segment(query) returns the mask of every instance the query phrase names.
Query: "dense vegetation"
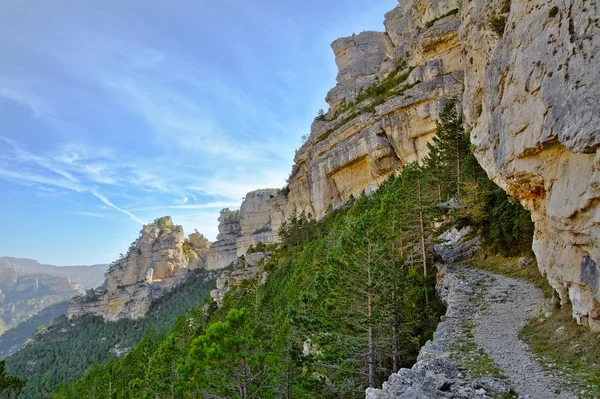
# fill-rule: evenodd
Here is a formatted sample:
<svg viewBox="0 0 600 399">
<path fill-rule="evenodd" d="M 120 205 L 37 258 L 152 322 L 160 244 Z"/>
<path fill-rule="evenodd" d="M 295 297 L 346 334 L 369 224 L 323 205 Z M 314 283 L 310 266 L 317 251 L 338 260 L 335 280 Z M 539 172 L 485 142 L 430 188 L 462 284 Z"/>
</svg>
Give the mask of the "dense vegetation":
<svg viewBox="0 0 600 399">
<path fill-rule="evenodd" d="M 270 256 L 263 268 L 270 274 L 263 284 L 257 279 L 245 281 L 227 294 L 220 309 L 209 301 L 180 317 L 167 334 L 149 334 L 133 351 L 119 359 L 92 367 L 87 374 L 55 391 L 54 398 L 216 398 L 220 397 L 235 398 L 343 398 L 364 397 L 364 387 L 378 385 L 397 369 L 413 363 L 420 347 L 431 336 L 443 307 L 435 296 L 431 246 L 439 232 L 453 224 L 471 224 L 482 235 L 490 248 L 507 254 L 519 252 L 531 243 L 532 226 L 527 213 L 489 180 L 472 155 L 456 102 L 450 100 L 443 109 L 437 135 L 430 148 L 430 156 L 423 165 L 409 165 L 382 185 L 374 195 L 349 200 L 345 206 L 317 222 L 305 214 L 293 214 L 280 229 L 280 245 L 260 248 Z M 448 212 L 439 204 L 456 197 L 462 205 Z"/>
<path fill-rule="evenodd" d="M 60 383 L 68 382 L 82 374 L 94 363 L 104 363 L 115 356 L 120 351 L 124 351 L 137 345 L 143 337 L 151 331 L 158 333 L 168 330 L 179 316 L 205 300 L 214 282 L 205 271 L 196 271 L 184 282 L 153 303 L 148 316 L 137 320 L 124 319 L 114 322 L 105 322 L 103 318 L 90 315 L 69 320 L 63 315 L 52 324 L 36 334 L 32 342 L 6 360 L 6 367 L 8 372 L 28 380 L 20 398 L 37 398 L 46 397 Z"/>
<path fill-rule="evenodd" d="M 26 380 L 17 377 L 12 375 L 7 375 L 5 369 L 5 361 L 0 361 L 0 398 L 4 398 L 9 399 L 16 398 L 21 392 L 26 382 Z"/>
</svg>

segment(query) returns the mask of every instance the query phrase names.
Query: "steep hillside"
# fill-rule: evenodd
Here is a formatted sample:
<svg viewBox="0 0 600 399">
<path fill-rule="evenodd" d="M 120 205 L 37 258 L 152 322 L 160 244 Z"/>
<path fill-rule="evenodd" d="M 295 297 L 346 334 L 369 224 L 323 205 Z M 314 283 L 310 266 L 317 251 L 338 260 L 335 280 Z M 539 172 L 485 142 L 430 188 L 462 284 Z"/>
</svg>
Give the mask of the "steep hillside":
<svg viewBox="0 0 600 399">
<path fill-rule="evenodd" d="M 101 284 L 102 275 L 109 265 L 75 266 L 59 266 L 45 265 L 31 259 L 0 257 L 0 334 L 17 326 L 56 304 L 63 303 L 87 288 L 92 288 Z M 20 332 L 30 331 L 27 335 L 18 340 L 10 339 L 12 351 L 18 348 L 17 341 L 24 343 L 27 338 L 34 330 L 27 328 L 23 330 L 21 325 Z M 4 347 L 4 343 L 0 343 L 0 353 L 6 356 L 8 348 Z M 43 313 L 47 315 L 56 313 L 51 310 Z M 48 321 L 44 320 L 40 325 Z"/>
<path fill-rule="evenodd" d="M 399 168 L 424 158 L 428 152 L 427 144 L 435 134 L 436 122 L 445 99 L 461 93 L 463 89 L 462 57 L 458 36 L 459 18 L 457 13 L 458 1 L 441 1 L 430 7 L 419 7 L 406 14 L 401 6 L 384 16 L 387 32 L 365 32 L 335 41 L 332 46 L 338 68 L 337 85 L 326 95 L 330 110 L 314 119 L 307 140 L 297 152 L 287 186 L 282 190 L 261 190 L 248 194 L 245 203 L 258 210 L 256 228 L 236 229 L 229 219 L 233 213 L 225 209 L 219 219 L 221 233 L 211 251 L 207 267 L 214 269 L 224 267 L 233 262 L 253 243 L 272 241 L 282 222 L 294 213 L 304 212 L 320 219 L 331 209 L 337 209 L 349 199 L 374 190 Z M 243 221 L 248 210 L 243 204 L 240 212 L 233 215 Z"/>
<path fill-rule="evenodd" d="M 79 287 L 66 277 L 40 273 L 28 273 L 7 265 L 0 265 L 0 332 L 4 332 L 35 315 L 47 307 L 66 300 L 79 293 Z"/>
<path fill-rule="evenodd" d="M 66 300 L 46 307 L 36 314 L 23 321 L 14 327 L 6 331 L 0 338 L 0 360 L 15 353 L 25 345 L 33 336 L 36 332 L 53 324 L 55 319 L 63 315 L 67 314 L 68 305 L 68 301 Z"/>
<path fill-rule="evenodd" d="M 598 3 L 590 0 L 573 0 L 567 5 L 553 1 L 406 0 L 384 16 L 385 32 L 365 32 L 335 41 L 332 45 L 338 68 L 337 85 L 326 95 L 330 108 L 316 117 L 306 141 L 297 152 L 287 186 L 281 190 L 265 189 L 249 193 L 239 211 L 221 211 L 218 241 L 209 248 L 203 239 L 185 241 L 182 230 L 166 218 L 146 226 L 126 256 L 111 265 L 104 287 L 74 301 L 68 313 L 72 316 L 95 313 L 109 320 L 142 317 L 165 289 L 185 279 L 187 269 L 202 265 L 211 271 L 232 266 L 219 280 L 213 303 L 203 305 L 175 325 L 166 337 L 149 337 L 126 357 L 102 365 L 104 358 L 84 376 L 54 392 L 57 398 L 214 397 L 362 397 L 366 387 L 374 388 L 402 366 L 413 364 L 419 347 L 432 334 L 440 309 L 433 293 L 432 247 L 438 234 L 452 227 L 472 226 L 469 238 L 489 252 L 514 255 L 528 254 L 532 244 L 541 270 L 564 304 L 571 302 L 576 321 L 600 330 L 600 254 L 598 222 L 598 149 L 599 145 L 596 52 L 600 44 Z M 443 384 L 434 389 L 443 397 L 450 386 Z M 513 293 L 509 279 L 496 281 Z M 246 251 L 261 252 L 248 263 Z M 532 212 L 526 212 L 507 192 Z M 474 390 L 469 397 L 486 394 Z"/>
<path fill-rule="evenodd" d="M 455 101 L 446 100 L 440 114 L 441 123 L 436 129 L 437 135 L 429 149 L 431 154 L 422 167 L 412 164 L 388 179 L 371 195 L 352 198 L 343 206 L 317 221 L 305 213 L 293 214 L 279 227 L 278 242 L 266 245 L 259 243 L 237 259 L 235 270 L 225 272 L 218 280 L 214 304 L 200 307 L 176 324 L 164 339 L 149 338 L 124 358 L 92 368 L 87 374 L 54 392 L 55 398 L 142 398 L 146 397 L 179 398 L 213 397 L 314 398 L 364 397 L 364 388 L 378 386 L 394 371 L 413 364 L 419 348 L 429 339 L 443 309 L 434 292 L 433 248 L 436 236 L 454 223 L 471 225 L 482 235 L 469 241 L 479 242 L 468 251 L 472 254 L 483 244 L 488 251 L 498 250 L 517 253 L 530 248 L 532 228 L 526 211 L 517 204 L 510 202 L 506 194 L 489 180 L 470 152 L 468 138 L 461 126 L 460 114 Z M 456 198 L 465 205 L 449 208 L 439 198 Z"/>
</svg>

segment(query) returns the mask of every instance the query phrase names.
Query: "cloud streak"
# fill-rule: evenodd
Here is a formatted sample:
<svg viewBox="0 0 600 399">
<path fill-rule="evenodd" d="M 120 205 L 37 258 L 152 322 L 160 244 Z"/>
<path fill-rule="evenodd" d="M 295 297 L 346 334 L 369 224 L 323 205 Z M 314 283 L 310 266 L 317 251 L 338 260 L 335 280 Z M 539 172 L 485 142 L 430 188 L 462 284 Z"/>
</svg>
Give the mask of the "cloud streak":
<svg viewBox="0 0 600 399">
<path fill-rule="evenodd" d="M 122 213 L 126 215 L 134 221 L 142 225 L 146 224 L 146 222 L 145 222 L 132 213 L 117 206 L 113 203 L 107 198 L 96 191 L 92 190 L 91 192 L 95 197 L 99 199 L 106 205 L 117 211 Z"/>
</svg>

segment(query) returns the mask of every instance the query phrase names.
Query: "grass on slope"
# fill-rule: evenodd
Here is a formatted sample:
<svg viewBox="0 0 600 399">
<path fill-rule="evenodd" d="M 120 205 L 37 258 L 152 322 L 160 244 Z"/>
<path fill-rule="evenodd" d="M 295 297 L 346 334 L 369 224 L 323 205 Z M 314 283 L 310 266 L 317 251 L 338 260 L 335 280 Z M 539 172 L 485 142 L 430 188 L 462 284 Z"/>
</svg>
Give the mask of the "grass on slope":
<svg viewBox="0 0 600 399">
<path fill-rule="evenodd" d="M 550 317 L 530 321 L 521 331 L 520 338 L 530 346 L 542 366 L 556 374 L 562 375 L 568 388 L 580 398 L 600 398 L 600 333 L 592 331 L 589 327 L 577 325 L 571 316 L 571 306 L 567 305 L 555 311 Z"/>
<path fill-rule="evenodd" d="M 518 266 L 519 257 L 506 257 L 496 254 L 480 254 L 465 263 L 475 268 L 510 277 L 527 281 L 537 288 L 541 290 L 546 298 L 552 297 L 552 289 L 547 280 L 541 274 L 538 269 L 537 264 L 534 262 L 522 270 Z"/>
</svg>

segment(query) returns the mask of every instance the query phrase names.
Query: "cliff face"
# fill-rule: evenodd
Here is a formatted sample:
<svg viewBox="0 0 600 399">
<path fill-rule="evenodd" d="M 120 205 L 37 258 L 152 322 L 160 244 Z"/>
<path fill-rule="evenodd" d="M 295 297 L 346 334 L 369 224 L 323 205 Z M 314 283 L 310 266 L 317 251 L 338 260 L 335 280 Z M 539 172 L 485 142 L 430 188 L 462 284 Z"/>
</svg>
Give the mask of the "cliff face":
<svg viewBox="0 0 600 399">
<path fill-rule="evenodd" d="M 320 218 L 350 197 L 374 190 L 387 176 L 406 164 L 423 158 L 427 152 L 427 143 L 433 136 L 439 111 L 444 100 L 451 96 L 461 97 L 467 123 L 472 129 L 472 141 L 479 161 L 492 179 L 531 210 L 536 229 L 534 248 L 540 269 L 560 295 L 562 303 L 573 302 L 574 317 L 600 330 L 600 273 L 597 264 L 600 259 L 600 155 L 600 132 L 599 71 L 596 58 L 600 43 L 598 2 L 573 0 L 567 4 L 537 0 L 526 2 L 504 0 L 460 2 L 456 0 L 407 0 L 385 15 L 385 32 L 366 32 L 337 40 L 331 44 L 339 71 L 336 86 L 326 95 L 330 110 L 314 120 L 308 141 L 298 150 L 288 186 L 281 194 L 270 194 L 261 208 L 261 219 L 274 232 L 292 211 L 304 211 Z M 263 237 L 241 229 L 241 215 L 226 210 L 221 214 L 219 240 L 210 252 L 209 267 L 220 268 L 232 263 L 248 246 Z M 271 232 L 263 241 L 276 239 Z"/>
<path fill-rule="evenodd" d="M 219 269 L 235 263 L 251 244 L 275 241 L 277 228 L 294 211 L 309 214 L 319 219 L 329 210 L 364 192 L 372 192 L 391 174 L 403 165 L 422 159 L 427 153 L 427 143 L 435 133 L 436 121 L 444 99 L 461 93 L 463 87 L 461 50 L 458 38 L 459 17 L 455 11 L 459 1 L 439 1 L 416 7 L 414 1 L 403 3 L 385 16 L 386 32 L 366 32 L 336 40 L 332 45 L 338 69 L 337 84 L 327 95 L 326 100 L 331 106 L 327 113 L 314 120 L 308 141 L 298 150 L 288 187 L 283 190 L 260 190 L 248 194 L 238 213 L 224 208 L 219 219 L 219 235 L 211 250 L 207 263 L 209 269 Z M 370 93 L 368 88 L 378 85 L 386 90 L 382 93 Z"/>
<path fill-rule="evenodd" d="M 418 8 L 414 1 L 403 3 L 385 16 L 386 33 L 364 32 L 354 36 L 336 40 L 332 45 L 339 70 L 336 86 L 327 95 L 330 111 L 312 123 L 310 138 L 298 151 L 289 185 L 287 210 L 305 211 L 320 219 L 329 208 L 346 200 L 352 195 L 357 196 L 364 190 L 371 191 L 383 182 L 387 176 L 401 166 L 423 158 L 427 153 L 426 144 L 435 133 L 436 121 L 443 100 L 462 91 L 462 77 L 461 50 L 458 38 L 459 18 L 453 10 L 458 6 L 458 1 L 441 1 Z"/>
<path fill-rule="evenodd" d="M 186 241 L 182 226 L 175 226 L 170 217 L 163 217 L 143 227 L 137 240 L 133 243 L 125 256 L 113 263 L 105 274 L 105 285 L 95 290 L 90 290 L 83 296 L 76 297 L 71 301 L 68 312 L 69 317 L 92 313 L 101 316 L 108 320 L 115 320 L 123 318 L 139 318 L 146 314 L 152 301 L 162 296 L 165 290 L 178 284 L 186 275 L 188 270 L 198 267 L 204 267 L 210 244 L 200 233 L 191 234 Z"/>
<path fill-rule="evenodd" d="M 473 125 L 472 140 L 479 161 L 493 179 L 530 209 L 536 227 L 534 247 L 540 269 L 560 296 L 562 304 L 572 301 L 574 317 L 600 331 L 600 274 L 597 264 L 600 259 L 600 129 L 600 71 L 596 57 L 600 48 L 599 2 L 571 1 L 566 3 L 535 1 L 523 2 L 511 1 L 509 11 L 503 2 L 466 2 L 461 14 L 463 22 L 459 32 L 466 56 L 472 58 L 466 70 L 464 104 L 469 123 Z M 494 17 L 506 17 L 506 27 L 503 36 L 491 31 L 487 21 Z"/>
<path fill-rule="evenodd" d="M 226 208 L 220 212 L 217 241 L 213 244 L 209 251 L 206 266 L 208 270 L 221 269 L 237 263 L 237 258 L 245 253 L 251 245 L 255 245 L 259 242 L 266 243 L 275 241 L 277 237 L 276 228 L 273 227 L 273 222 L 278 227 L 283 219 L 282 213 L 274 204 L 279 198 L 279 190 L 273 189 L 264 189 L 247 193 L 239 211 L 232 211 Z"/>
</svg>

